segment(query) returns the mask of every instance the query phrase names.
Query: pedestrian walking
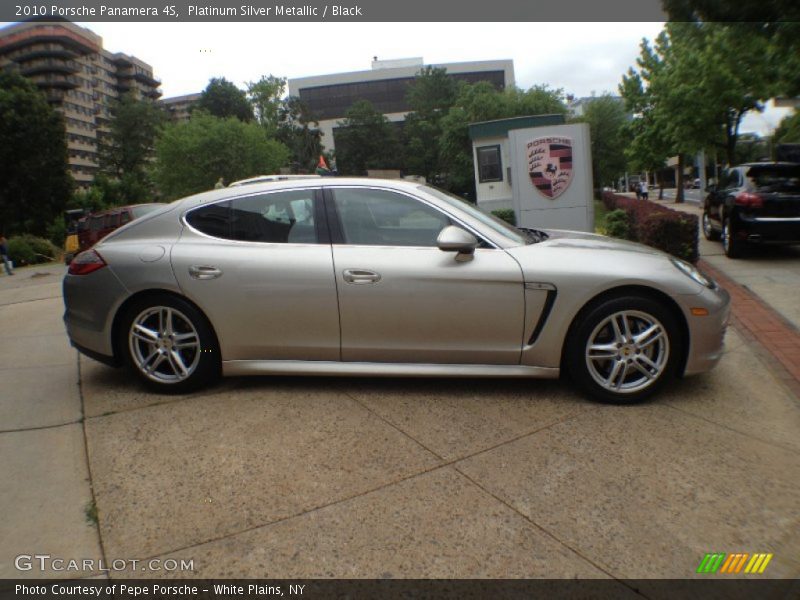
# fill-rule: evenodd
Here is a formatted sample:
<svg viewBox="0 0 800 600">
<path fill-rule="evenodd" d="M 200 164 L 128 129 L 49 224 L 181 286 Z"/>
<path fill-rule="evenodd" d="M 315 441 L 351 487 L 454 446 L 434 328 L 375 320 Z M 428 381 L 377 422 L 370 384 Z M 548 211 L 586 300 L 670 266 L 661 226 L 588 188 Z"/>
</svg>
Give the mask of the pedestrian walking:
<svg viewBox="0 0 800 600">
<path fill-rule="evenodd" d="M 0 235 L 0 257 L 4 264 L 5 270 L 8 275 L 14 275 L 11 262 L 8 256 L 8 249 L 7 242 L 6 238 L 2 235 Z"/>
<path fill-rule="evenodd" d="M 641 183 L 640 184 L 640 191 L 641 199 L 646 200 L 648 200 L 648 184 L 646 179 L 642 179 Z"/>
</svg>

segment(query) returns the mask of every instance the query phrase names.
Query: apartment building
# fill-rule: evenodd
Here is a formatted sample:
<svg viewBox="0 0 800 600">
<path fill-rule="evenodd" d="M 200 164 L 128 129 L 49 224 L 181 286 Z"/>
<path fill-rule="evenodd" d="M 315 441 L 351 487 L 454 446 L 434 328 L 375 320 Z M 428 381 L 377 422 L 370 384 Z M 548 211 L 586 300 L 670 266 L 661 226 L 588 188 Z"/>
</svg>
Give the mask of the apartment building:
<svg viewBox="0 0 800 600">
<path fill-rule="evenodd" d="M 191 109 L 199 100 L 202 95 L 201 93 L 183 95 L 167 98 L 163 98 L 160 102 L 167 111 L 170 119 L 174 122 L 184 122 L 190 120 Z"/>
<path fill-rule="evenodd" d="M 98 143 L 108 131 L 111 101 L 129 92 L 139 99 L 157 100 L 161 95 L 159 80 L 154 77 L 152 67 L 138 58 L 121 53 L 113 53 L 104 49 L 102 38 L 89 30 L 69 22 L 40 22 L 32 21 L 15 24 L 0 30 L 0 68 L 14 69 L 35 83 L 42 90 L 53 107 L 63 114 L 66 126 L 70 171 L 78 186 L 85 187 L 91 184 L 99 167 Z"/>
</svg>

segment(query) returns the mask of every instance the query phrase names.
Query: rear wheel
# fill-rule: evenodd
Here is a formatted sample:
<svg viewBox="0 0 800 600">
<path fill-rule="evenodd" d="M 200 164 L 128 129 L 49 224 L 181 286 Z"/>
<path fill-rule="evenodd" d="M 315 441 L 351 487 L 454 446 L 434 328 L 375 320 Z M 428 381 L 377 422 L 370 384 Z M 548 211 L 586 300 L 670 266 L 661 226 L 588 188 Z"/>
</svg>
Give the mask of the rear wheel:
<svg viewBox="0 0 800 600">
<path fill-rule="evenodd" d="M 738 258 L 742 255 L 743 251 L 744 242 L 736 238 L 736 233 L 732 225 L 730 217 L 726 217 L 723 222 L 722 241 L 723 249 L 727 257 L 733 259 Z"/>
<path fill-rule="evenodd" d="M 220 375 L 220 354 L 213 331 L 202 313 L 186 301 L 166 295 L 141 299 L 129 308 L 121 331 L 120 348 L 124 348 L 128 364 L 146 384 L 158 391 L 169 393 L 185 393 L 211 383 Z"/>
<path fill-rule="evenodd" d="M 656 392 L 675 375 L 684 348 L 675 317 L 662 303 L 650 298 L 638 296 L 626 296 L 604 301 L 586 310 L 573 329 L 567 344 L 566 364 L 569 374 L 581 389 L 590 396 L 602 402 L 628 404 L 639 402 Z"/>
<path fill-rule="evenodd" d="M 704 236 L 707 240 L 712 241 L 717 241 L 720 237 L 719 232 L 713 229 L 709 215 L 707 209 L 703 211 L 702 220 L 702 228 Z"/>
</svg>

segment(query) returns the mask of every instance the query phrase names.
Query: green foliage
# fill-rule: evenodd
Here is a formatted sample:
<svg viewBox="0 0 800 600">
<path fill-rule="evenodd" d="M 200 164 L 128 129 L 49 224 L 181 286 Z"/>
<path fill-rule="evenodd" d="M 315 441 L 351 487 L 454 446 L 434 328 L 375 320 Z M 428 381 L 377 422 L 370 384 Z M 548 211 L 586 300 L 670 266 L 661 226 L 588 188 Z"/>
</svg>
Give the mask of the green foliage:
<svg viewBox="0 0 800 600">
<path fill-rule="evenodd" d="M 783 118 L 774 132 L 774 141 L 777 143 L 800 143 L 800 111 L 796 111 L 792 114 L 788 115 Z"/>
<path fill-rule="evenodd" d="M 417 74 L 406 95 L 411 111 L 407 116 L 404 127 L 405 149 L 405 167 L 408 172 L 425 176 L 428 181 L 435 181 L 443 169 L 439 141 L 442 131 L 442 118 L 455 101 L 457 92 L 456 81 L 446 75 L 446 68 L 425 67 Z"/>
<path fill-rule="evenodd" d="M 623 103 L 619 99 L 607 94 L 591 99 L 586 107 L 584 115 L 579 121 L 589 123 L 590 131 L 594 187 L 599 188 L 605 185 L 613 184 L 617 177 L 625 172 L 626 163 L 625 152 L 628 142 L 625 135 L 626 131 L 627 117 Z"/>
<path fill-rule="evenodd" d="M 100 211 L 106 208 L 110 205 L 105 201 L 103 191 L 103 183 L 105 179 L 102 175 L 98 175 L 95 179 L 94 185 L 87 189 L 79 189 L 75 190 L 67 204 L 66 209 L 85 209 L 88 213 Z"/>
<path fill-rule="evenodd" d="M 513 209 L 498 209 L 490 212 L 491 214 L 503 220 L 512 225 L 516 226 L 516 217 L 515 213 Z"/>
<path fill-rule="evenodd" d="M 458 194 L 474 196 L 475 184 L 471 142 L 468 132 L 468 124 L 476 122 L 521 116 L 547 114 L 566 114 L 567 109 L 564 103 L 562 89 L 554 90 L 546 86 L 534 86 L 526 91 L 513 87 L 500 91 L 487 82 L 468 84 L 461 82 L 459 86 L 455 103 L 441 119 L 441 136 L 439 140 L 439 150 L 443 168 L 447 173 L 447 180 L 439 183 Z"/>
<path fill-rule="evenodd" d="M 155 177 L 160 189 L 166 197 L 171 199 L 213 188 L 220 176 L 227 182 L 262 174 L 274 173 L 288 161 L 289 151 L 282 143 L 266 138 L 261 126 L 254 123 L 245 123 L 234 118 L 221 119 L 199 111 L 187 122 L 168 125 L 164 130 L 156 145 Z"/>
<path fill-rule="evenodd" d="M 319 157 L 322 153 L 322 142 L 317 120 L 309 110 L 306 104 L 301 101 L 299 97 L 291 96 L 282 101 L 279 111 L 279 117 L 277 133 L 277 139 L 289 148 L 290 154 L 290 163 L 294 171 L 313 172 Z"/>
<path fill-rule="evenodd" d="M 110 122 L 108 135 L 104 136 L 99 149 L 101 172 L 104 178 L 99 184 L 105 191 L 109 204 L 122 205 L 152 201 L 154 193 L 150 172 L 151 162 L 157 136 L 166 122 L 166 114 L 158 105 L 149 101 L 136 99 L 133 95 L 127 94 L 114 103 L 111 108 L 112 118 Z"/>
<path fill-rule="evenodd" d="M 279 124 L 281 120 L 281 111 L 283 107 L 283 97 L 286 86 L 286 78 L 269 75 L 261 77 L 257 82 L 248 82 L 246 96 L 251 106 L 256 120 L 266 131 L 268 136 L 273 137 L 277 135 Z"/>
<path fill-rule="evenodd" d="M 627 213 L 621 209 L 616 209 L 606 213 L 604 227 L 606 235 L 623 239 L 631 239 L 629 219 Z"/>
<path fill-rule="evenodd" d="M 34 84 L 17 74 L 0 70 L 0 161 L 0 233 L 10 234 L 25 232 L 43 235 L 49 223 L 61 213 L 71 192 L 72 179 L 68 172 L 67 153 L 63 118 L 50 107 L 45 97 Z"/>
<path fill-rule="evenodd" d="M 9 238 L 7 244 L 9 258 L 14 262 L 15 266 L 21 266 L 53 261 L 59 252 L 58 248 L 53 245 L 49 240 L 34 236 L 30 234 L 25 234 Z"/>
<path fill-rule="evenodd" d="M 55 246 L 60 248 L 64 246 L 67 232 L 65 221 L 63 217 L 57 216 L 47 228 L 46 233 L 47 239 L 55 245 Z"/>
<path fill-rule="evenodd" d="M 204 111 L 218 118 L 226 118 L 233 117 L 248 123 L 254 119 L 253 110 L 245 92 L 239 89 L 232 83 L 228 81 L 224 78 L 212 78 L 192 110 Z"/>
<path fill-rule="evenodd" d="M 365 175 L 368 169 L 395 169 L 400 167 L 398 138 L 395 127 L 369 101 L 361 100 L 353 104 L 345 115 L 345 119 L 338 124 L 340 129 L 336 132 L 336 152 L 337 166 L 340 173 L 350 175 Z"/>
</svg>

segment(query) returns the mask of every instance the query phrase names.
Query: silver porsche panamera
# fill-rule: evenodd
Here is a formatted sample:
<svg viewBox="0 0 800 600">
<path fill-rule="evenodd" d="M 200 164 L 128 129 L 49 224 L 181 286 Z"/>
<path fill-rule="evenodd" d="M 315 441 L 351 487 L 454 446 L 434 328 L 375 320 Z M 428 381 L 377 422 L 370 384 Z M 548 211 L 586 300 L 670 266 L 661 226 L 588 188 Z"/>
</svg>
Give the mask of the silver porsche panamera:
<svg viewBox="0 0 800 600">
<path fill-rule="evenodd" d="M 729 312 L 729 295 L 693 266 L 645 246 L 578 232 L 518 229 L 484 214 L 472 205 L 432 187 L 402 181 L 329 178 L 262 183 L 211 191 L 179 200 L 121 228 L 74 259 L 64 280 L 65 324 L 72 344 L 86 355 L 115 366 L 127 365 L 145 382 L 160 391 L 187 392 L 224 375 L 275 374 L 402 376 L 555 377 L 564 374 L 588 395 L 603 401 L 630 403 L 645 399 L 674 377 L 708 371 L 720 359 Z"/>
</svg>

